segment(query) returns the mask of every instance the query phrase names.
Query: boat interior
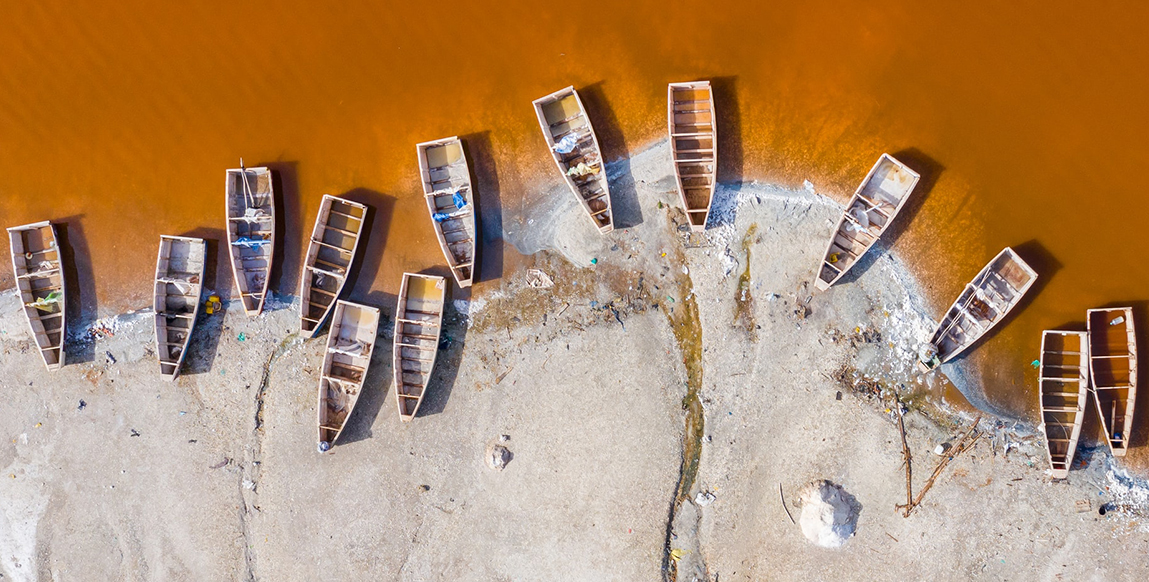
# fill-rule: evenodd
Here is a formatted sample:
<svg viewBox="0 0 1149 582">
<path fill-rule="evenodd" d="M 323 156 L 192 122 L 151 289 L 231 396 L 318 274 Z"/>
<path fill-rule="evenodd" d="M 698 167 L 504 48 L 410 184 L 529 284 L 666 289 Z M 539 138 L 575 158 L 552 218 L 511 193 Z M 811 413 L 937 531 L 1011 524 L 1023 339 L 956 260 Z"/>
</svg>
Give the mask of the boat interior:
<svg viewBox="0 0 1149 582">
<path fill-rule="evenodd" d="M 944 330 L 940 338 L 935 338 L 939 357 L 944 361 L 977 339 L 998 321 L 1018 301 L 1035 277 L 1019 264 L 1013 252 L 1003 252 L 985 269 L 974 282 L 966 286 L 958 300 L 946 315 L 939 329 Z"/>
<path fill-rule="evenodd" d="M 448 142 L 427 147 L 422 150 L 426 167 L 426 173 L 423 179 L 431 213 L 451 214 L 450 218 L 436 223 L 442 235 L 442 243 L 448 250 L 450 267 L 460 285 L 469 285 L 473 275 L 475 244 L 474 208 L 469 171 L 461 141 L 453 140 Z M 454 200 L 454 193 L 461 194 L 467 205 L 458 209 Z"/>
<path fill-rule="evenodd" d="M 311 237 L 304 269 L 306 279 L 301 299 L 302 305 L 302 331 L 313 332 L 319 327 L 336 300 L 348 275 L 366 212 L 364 206 L 333 197 L 325 197 L 320 209 L 318 219 Z"/>
<path fill-rule="evenodd" d="M 1068 470 L 1068 463 L 1076 443 L 1075 426 L 1080 412 L 1084 410 L 1086 392 L 1082 389 L 1087 383 L 1086 341 L 1084 332 L 1071 332 L 1043 331 L 1039 384 L 1041 409 L 1053 470 Z"/>
<path fill-rule="evenodd" d="M 158 357 L 161 365 L 161 373 L 166 376 L 174 376 L 177 372 L 193 328 L 198 307 L 202 285 L 201 277 L 204 268 L 205 250 L 203 243 L 187 239 L 161 237 L 160 255 L 155 282 L 155 296 L 154 300 L 157 336 Z"/>
<path fill-rule="evenodd" d="M 54 369 L 62 365 L 62 356 L 65 320 L 65 299 L 60 254 L 53 228 L 48 222 L 32 226 L 8 229 L 17 287 L 37 345 L 49 369 Z"/>
<path fill-rule="evenodd" d="M 243 305 L 246 312 L 260 311 L 264 297 L 273 254 L 275 220 L 270 171 L 264 168 L 250 168 L 242 173 L 237 169 L 227 171 L 228 217 L 227 221 L 229 248 Z"/>
<path fill-rule="evenodd" d="M 379 321 L 379 310 L 350 303 L 342 302 L 337 305 L 327 343 L 326 355 L 321 373 L 318 410 L 319 440 L 333 443 L 346 424 L 347 419 L 360 393 L 376 339 Z"/>
<path fill-rule="evenodd" d="M 568 153 L 552 152 L 567 179 L 578 191 L 580 196 L 586 203 L 592 218 L 601 230 L 611 228 L 610 198 L 601 154 L 596 144 L 590 123 L 575 93 L 569 92 L 562 96 L 540 105 L 543 118 L 548 125 L 552 145 L 561 141 L 569 135 L 577 135 L 577 145 Z M 567 172 L 573 167 L 577 167 L 580 163 L 585 164 L 589 171 L 582 175 L 572 175 Z"/>
<path fill-rule="evenodd" d="M 708 82 L 670 85 L 669 94 L 671 113 L 671 126 L 672 154 L 688 217 L 692 226 L 699 230 L 705 226 L 715 186 L 716 168 L 715 118 L 711 88 Z"/>
<path fill-rule="evenodd" d="M 428 385 L 438 349 L 442 311 L 444 307 L 445 291 L 444 278 L 415 275 L 406 275 L 396 315 L 395 351 L 398 356 L 396 375 L 398 404 L 401 416 L 409 418 L 414 415 Z"/>
<path fill-rule="evenodd" d="M 1127 447 L 1127 438 L 1126 417 L 1131 394 L 1136 386 L 1136 355 L 1134 351 L 1135 340 L 1133 336 L 1132 311 L 1125 309 L 1109 309 L 1105 310 L 1090 310 L 1089 316 L 1091 370 L 1093 375 L 1093 385 L 1103 426 L 1114 449 Z"/>
</svg>

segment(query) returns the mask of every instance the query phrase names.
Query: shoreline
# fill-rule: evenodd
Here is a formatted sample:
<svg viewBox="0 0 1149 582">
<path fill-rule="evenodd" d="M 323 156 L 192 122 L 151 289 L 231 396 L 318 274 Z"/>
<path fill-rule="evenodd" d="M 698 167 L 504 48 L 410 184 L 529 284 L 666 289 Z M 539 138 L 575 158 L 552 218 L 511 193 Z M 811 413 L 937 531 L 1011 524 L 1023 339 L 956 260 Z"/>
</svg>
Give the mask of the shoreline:
<svg viewBox="0 0 1149 582">
<path fill-rule="evenodd" d="M 846 283 L 812 296 L 807 286 L 840 205 L 824 195 L 751 182 L 722 186 L 710 231 L 685 231 L 663 141 L 629 159 L 608 164 L 620 228 L 610 236 L 599 236 L 564 185 L 543 177 L 542 205 L 528 206 L 505 240 L 524 252 L 522 268 L 450 299 L 435 378 L 419 418 L 400 424 L 390 388 L 392 314 L 387 312 L 362 398 L 331 455 L 314 453 L 315 380 L 323 341 L 298 339 L 295 300 L 251 319 L 232 300 L 222 314 L 199 320 L 183 373 L 174 385 L 158 378 L 147 308 L 105 322 L 114 335 L 98 334 L 65 369 L 45 376 L 14 294 L 0 294 L 0 341 L 12 414 L 0 420 L 11 446 L 0 440 L 0 497 L 26 499 L 24 506 L 0 509 L 0 555 L 12 555 L 21 568 L 0 559 L 0 572 L 15 580 L 45 579 L 56 569 L 109 578 L 153 572 L 202 579 L 301 579 L 386 576 L 415 580 L 442 574 L 462 579 L 525 578 L 660 580 L 839 577 L 945 577 L 959 571 L 1016 577 L 1057 562 L 1073 578 L 1094 566 L 1062 559 L 1063 548 L 1086 552 L 1114 578 L 1147 568 L 1110 559 L 1143 546 L 1147 530 L 1138 513 L 1149 505 L 1144 482 L 1117 468 L 1104 449 L 1082 449 L 1068 481 L 1049 481 L 1041 438 L 983 418 L 987 438 L 954 463 L 909 520 L 891 509 L 904 498 L 901 450 L 889 409 L 895 389 L 902 395 L 918 490 L 935 459 L 930 451 L 969 426 L 969 413 L 944 401 L 944 383 L 921 383 L 912 357 L 931 324 L 908 268 L 886 248 L 875 249 Z M 855 537 L 834 554 L 810 545 L 785 517 L 778 496 L 814 479 L 829 479 L 845 487 L 863 507 Z M 497 473 L 481 459 L 491 442 L 505 442 L 514 457 Z M 1027 535 L 1057 528 L 1072 537 L 1061 544 L 1035 545 Z M 547 271 L 555 286 L 532 289 L 523 278 L 527 267 Z M 1099 501 L 1132 508 L 1099 517 Z M 78 531 L 103 531 L 110 535 L 77 538 Z M 1083 498 L 1090 512 L 1069 509 Z"/>
</svg>

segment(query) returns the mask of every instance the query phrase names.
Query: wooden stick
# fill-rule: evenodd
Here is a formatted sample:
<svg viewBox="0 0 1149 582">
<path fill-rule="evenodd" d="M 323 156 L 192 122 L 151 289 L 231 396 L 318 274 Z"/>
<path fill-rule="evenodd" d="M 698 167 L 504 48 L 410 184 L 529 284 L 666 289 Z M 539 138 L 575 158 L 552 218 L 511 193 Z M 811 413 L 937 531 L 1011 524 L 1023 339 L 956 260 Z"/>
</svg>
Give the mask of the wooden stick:
<svg viewBox="0 0 1149 582">
<path fill-rule="evenodd" d="M 908 448 L 903 418 L 900 401 L 900 396 L 895 390 L 895 403 L 898 419 L 898 426 L 900 431 L 906 475 L 906 484 L 907 502 L 904 512 L 904 517 L 908 517 L 911 508 L 913 504 L 912 489 L 911 454 Z"/>
<path fill-rule="evenodd" d="M 920 505 L 925 494 L 929 490 L 945 468 L 951 461 L 967 449 L 973 447 L 982 434 L 976 431 L 980 419 L 980 415 L 975 421 L 972 426 L 961 438 L 958 442 L 948 453 L 935 469 L 933 473 L 916 497 L 909 505 L 905 506 L 905 515 L 907 518 L 911 511 Z M 973 438 L 969 439 L 972 434 Z"/>
<path fill-rule="evenodd" d="M 781 502 L 784 509 L 792 524 L 796 524 L 796 523 L 789 510 L 785 502 L 783 492 L 782 485 L 783 484 L 779 483 L 779 490 Z"/>
</svg>

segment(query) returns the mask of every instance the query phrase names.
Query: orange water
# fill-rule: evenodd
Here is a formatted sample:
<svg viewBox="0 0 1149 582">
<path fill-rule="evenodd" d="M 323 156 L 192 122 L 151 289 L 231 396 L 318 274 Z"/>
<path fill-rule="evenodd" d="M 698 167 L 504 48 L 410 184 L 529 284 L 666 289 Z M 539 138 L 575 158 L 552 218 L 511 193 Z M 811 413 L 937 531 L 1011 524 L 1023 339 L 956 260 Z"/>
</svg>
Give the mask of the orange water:
<svg viewBox="0 0 1149 582">
<path fill-rule="evenodd" d="M 495 3 L 259 2 L 143 3 L 5 2 L 0 11 L 0 214 L 7 226 L 42 219 L 66 221 L 88 297 L 104 312 L 147 305 L 158 234 L 222 236 L 224 171 L 243 157 L 248 165 L 271 164 L 279 173 L 287 229 L 276 290 L 294 293 L 303 239 L 323 193 L 346 194 L 377 209 L 354 298 L 392 302 L 403 270 L 421 270 L 442 263 L 419 193 L 414 143 L 452 135 L 467 136 L 488 237 L 518 220 L 523 206 L 539 195 L 538 176 L 556 181 L 529 102 L 571 83 L 582 91 L 609 159 L 636 151 L 664 134 L 666 82 L 714 78 L 724 125 L 722 179 L 773 179 L 793 186 L 808 178 L 821 190 L 844 199 L 881 152 L 899 153 L 925 175 L 920 208 L 894 246 L 905 253 L 926 287 L 938 316 L 973 274 L 1005 244 L 1020 245 L 1045 275 L 1034 301 L 977 351 L 996 402 L 1019 413 L 1036 407 L 1028 361 L 1036 357 L 1040 329 L 1080 321 L 1090 305 L 1146 299 L 1149 274 L 1142 247 L 1149 127 L 1143 96 L 1149 86 L 1149 7 L 1013 2 L 974 6 L 904 1 L 853 5 L 782 2 L 574 4 L 507 1 Z M 231 284 L 221 255 L 217 288 Z M 489 251 L 483 278 L 501 271 Z"/>
</svg>

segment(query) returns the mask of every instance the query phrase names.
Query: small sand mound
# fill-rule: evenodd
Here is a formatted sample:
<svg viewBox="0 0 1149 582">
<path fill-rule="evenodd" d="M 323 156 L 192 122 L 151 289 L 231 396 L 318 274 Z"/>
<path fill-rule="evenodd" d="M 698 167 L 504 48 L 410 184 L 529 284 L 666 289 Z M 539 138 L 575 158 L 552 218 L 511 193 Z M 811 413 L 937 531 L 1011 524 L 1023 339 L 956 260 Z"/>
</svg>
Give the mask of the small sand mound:
<svg viewBox="0 0 1149 582">
<path fill-rule="evenodd" d="M 825 480 L 819 480 L 804 486 L 800 492 L 801 515 L 799 521 L 803 534 L 812 542 L 821 547 L 834 548 L 842 546 L 847 540 L 854 535 L 860 507 L 855 498 L 837 485 Z"/>
</svg>

